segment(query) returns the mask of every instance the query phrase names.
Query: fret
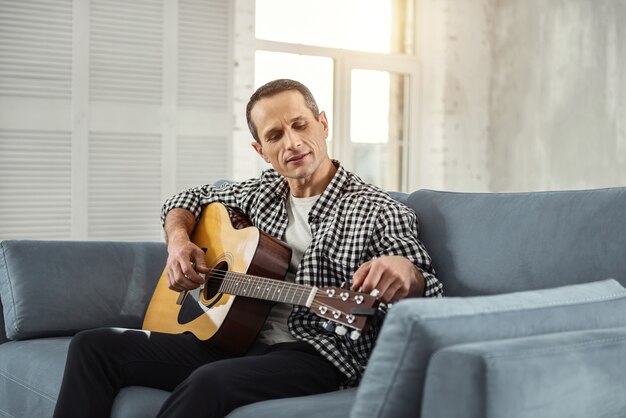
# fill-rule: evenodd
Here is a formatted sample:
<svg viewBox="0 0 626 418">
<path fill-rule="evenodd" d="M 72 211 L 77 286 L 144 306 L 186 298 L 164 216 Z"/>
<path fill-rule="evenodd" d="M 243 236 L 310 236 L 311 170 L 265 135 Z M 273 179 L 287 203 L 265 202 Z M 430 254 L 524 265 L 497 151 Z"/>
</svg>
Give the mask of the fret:
<svg viewBox="0 0 626 418">
<path fill-rule="evenodd" d="M 242 293 L 240 293 L 241 295 L 248 296 L 250 292 L 250 280 L 246 277 L 244 281 L 241 282 L 242 286 Z"/>
<path fill-rule="evenodd" d="M 235 280 L 233 280 L 230 273 L 226 273 L 223 285 L 224 285 L 224 292 L 227 293 L 232 293 L 235 291 L 234 286 L 236 284 Z"/>
<path fill-rule="evenodd" d="M 238 296 L 242 296 L 271 301 L 305 306 L 309 298 L 312 287 L 283 281 L 248 275 L 243 273 L 233 272 L 225 272 L 221 284 L 219 288 L 219 292 Z"/>
<path fill-rule="evenodd" d="M 226 276 L 219 285 L 218 290 L 219 293 L 227 293 L 226 288 L 227 283 Z M 212 278 L 208 280 L 216 280 L 218 279 Z M 208 281 L 207 282 L 208 284 Z"/>
<path fill-rule="evenodd" d="M 303 303 L 303 297 L 305 293 L 304 290 L 301 289 L 298 302 L 298 305 L 302 305 Z"/>
<path fill-rule="evenodd" d="M 275 283 L 279 282 L 277 280 L 273 280 L 269 287 L 270 289 L 270 295 L 269 295 L 272 301 L 277 301 L 277 296 L 276 292 L 278 288 Z"/>
<path fill-rule="evenodd" d="M 249 293 L 248 291 L 247 296 L 257 298 L 258 288 L 258 284 L 256 280 L 252 279 L 248 279 L 249 289 Z"/>
<path fill-rule="evenodd" d="M 276 286 L 276 288 L 274 291 L 274 301 L 281 301 L 282 299 L 282 291 L 283 287 L 281 286 Z"/>
<path fill-rule="evenodd" d="M 230 284 L 230 282 L 228 279 L 228 273 L 226 273 L 224 278 L 219 288 L 219 292 L 224 293 L 229 293 L 229 289 L 228 288 Z"/>
</svg>

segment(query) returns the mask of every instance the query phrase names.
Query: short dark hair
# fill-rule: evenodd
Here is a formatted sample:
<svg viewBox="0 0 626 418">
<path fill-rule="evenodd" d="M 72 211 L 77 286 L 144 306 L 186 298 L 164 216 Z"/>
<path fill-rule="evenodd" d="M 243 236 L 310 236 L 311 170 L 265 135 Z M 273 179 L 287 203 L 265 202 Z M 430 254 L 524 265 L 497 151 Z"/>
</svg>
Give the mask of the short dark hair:
<svg viewBox="0 0 626 418">
<path fill-rule="evenodd" d="M 298 81 L 287 79 L 278 79 L 269 82 L 258 88 L 250 98 L 246 108 L 246 118 L 249 129 L 253 137 L 260 145 L 261 142 L 256 127 L 251 118 L 251 110 L 258 101 L 264 98 L 271 97 L 280 93 L 294 90 L 300 92 L 304 98 L 306 106 L 311 110 L 316 120 L 319 120 L 319 110 L 316 102 L 312 94 L 308 88 Z"/>
</svg>

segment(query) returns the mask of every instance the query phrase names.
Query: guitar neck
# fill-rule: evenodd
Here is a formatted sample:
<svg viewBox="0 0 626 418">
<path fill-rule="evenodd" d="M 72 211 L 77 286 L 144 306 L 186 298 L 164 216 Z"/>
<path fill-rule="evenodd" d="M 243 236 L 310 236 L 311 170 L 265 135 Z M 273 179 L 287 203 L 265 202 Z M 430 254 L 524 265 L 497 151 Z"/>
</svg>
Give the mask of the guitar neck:
<svg viewBox="0 0 626 418">
<path fill-rule="evenodd" d="M 309 286 L 292 283 L 234 272 L 226 272 L 218 292 L 234 295 L 301 306 L 311 307 L 317 288 Z"/>
</svg>

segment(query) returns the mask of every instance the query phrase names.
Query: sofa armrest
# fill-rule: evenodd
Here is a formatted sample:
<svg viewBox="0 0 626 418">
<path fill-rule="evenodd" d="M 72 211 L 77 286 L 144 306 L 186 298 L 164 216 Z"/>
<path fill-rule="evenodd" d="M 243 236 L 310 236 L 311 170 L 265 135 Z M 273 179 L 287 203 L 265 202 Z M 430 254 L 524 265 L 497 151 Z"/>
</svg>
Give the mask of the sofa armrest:
<svg viewBox="0 0 626 418">
<path fill-rule="evenodd" d="M 433 353 L 445 347 L 466 343 L 524 337 L 577 330 L 617 327 L 626 325 L 626 290 L 615 279 L 605 281 L 547 289 L 490 296 L 431 299 L 406 299 L 396 304 L 388 313 L 358 390 L 351 416 L 408 417 L 416 416 L 420 412 L 427 365 Z"/>
<path fill-rule="evenodd" d="M 0 295 L 3 307 L 6 334 L 11 340 L 48 336 L 70 335 L 83 329 L 111 326 L 134 328 L 141 327 L 144 314 L 155 286 L 165 265 L 167 255 L 165 244 L 160 242 L 68 241 L 30 241 L 8 240 L 0 242 Z"/>
<path fill-rule="evenodd" d="M 464 344 L 444 348 L 433 355 L 428 367 L 421 416 L 434 418 L 460 416 L 471 418 L 507 417 L 516 418 L 543 416 L 557 417 L 622 416 L 626 410 L 626 398 L 622 395 L 626 390 L 626 381 L 623 376 L 626 365 L 626 327 L 608 329 L 579 331 L 505 340 Z"/>
</svg>

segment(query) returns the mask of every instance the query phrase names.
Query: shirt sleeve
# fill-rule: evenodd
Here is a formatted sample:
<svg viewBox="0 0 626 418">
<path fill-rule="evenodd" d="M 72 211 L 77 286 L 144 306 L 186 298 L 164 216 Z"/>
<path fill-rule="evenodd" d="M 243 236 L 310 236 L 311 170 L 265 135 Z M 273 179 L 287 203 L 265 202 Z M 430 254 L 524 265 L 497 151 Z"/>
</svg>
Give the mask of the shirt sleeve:
<svg viewBox="0 0 626 418">
<path fill-rule="evenodd" d="M 425 247 L 418 239 L 419 228 L 416 213 L 403 205 L 386 205 L 385 210 L 381 211 L 379 218 L 379 225 L 375 233 L 378 237 L 373 241 L 377 243 L 374 251 L 377 257 L 392 255 L 399 255 L 408 258 L 422 272 L 425 282 L 425 297 L 443 297 L 443 285 L 437 278 L 431 259 Z"/>
<path fill-rule="evenodd" d="M 161 221 L 164 226 L 166 214 L 173 209 L 178 208 L 185 209 L 193 213 L 197 222 L 204 207 L 213 202 L 219 202 L 225 205 L 246 213 L 253 193 L 259 188 L 260 179 L 252 179 L 243 182 L 235 183 L 227 183 L 218 187 L 210 185 L 204 185 L 186 190 L 171 197 L 164 202 L 161 212 Z"/>
</svg>

